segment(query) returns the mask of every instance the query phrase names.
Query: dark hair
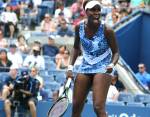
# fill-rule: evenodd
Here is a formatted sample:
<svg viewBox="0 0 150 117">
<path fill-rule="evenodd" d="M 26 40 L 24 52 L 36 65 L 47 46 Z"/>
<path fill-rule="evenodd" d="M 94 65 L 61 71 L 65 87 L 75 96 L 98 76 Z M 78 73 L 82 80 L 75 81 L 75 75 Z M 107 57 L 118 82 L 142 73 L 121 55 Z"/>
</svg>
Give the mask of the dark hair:
<svg viewBox="0 0 150 117">
<path fill-rule="evenodd" d="M 8 60 L 7 54 L 7 50 L 5 49 L 1 49 L 0 51 L 0 55 L 3 51 L 6 55 L 6 60 Z"/>
<path fill-rule="evenodd" d="M 85 9 L 86 4 L 90 1 L 92 0 L 85 0 L 83 4 L 83 9 Z"/>
<path fill-rule="evenodd" d="M 1 49 L 0 51 L 0 55 L 3 51 L 4 52 L 7 54 L 7 51 L 5 49 Z"/>
<path fill-rule="evenodd" d="M 19 42 L 21 37 L 24 38 L 25 42 L 26 40 L 24 35 L 19 35 L 17 38 L 17 39 Z"/>
<path fill-rule="evenodd" d="M 67 46 L 66 48 L 66 46 L 67 45 L 60 45 L 59 48 L 60 48 L 64 47 L 66 51 Z"/>
<path fill-rule="evenodd" d="M 10 44 L 9 47 L 12 48 L 17 48 L 16 44 Z"/>
<path fill-rule="evenodd" d="M 114 76 L 118 76 L 118 73 L 115 69 L 114 74 Z"/>
</svg>

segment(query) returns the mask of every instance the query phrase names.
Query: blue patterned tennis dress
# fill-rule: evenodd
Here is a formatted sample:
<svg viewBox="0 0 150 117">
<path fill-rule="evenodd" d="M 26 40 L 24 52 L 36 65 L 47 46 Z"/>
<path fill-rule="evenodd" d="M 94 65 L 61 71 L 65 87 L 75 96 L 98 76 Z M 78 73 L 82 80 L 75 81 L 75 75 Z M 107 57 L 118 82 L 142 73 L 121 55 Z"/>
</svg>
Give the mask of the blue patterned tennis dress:
<svg viewBox="0 0 150 117">
<path fill-rule="evenodd" d="M 95 34 L 91 39 L 88 39 L 85 34 L 84 22 L 80 24 L 79 33 L 81 46 L 83 57 L 81 61 L 81 63 L 78 68 L 78 69 L 75 70 L 75 72 L 80 73 L 87 73 L 85 74 L 92 73 L 105 73 L 106 71 L 106 66 L 111 63 L 112 56 L 112 52 L 107 42 L 107 40 L 104 35 L 104 24 L 100 24 L 100 25 L 97 32 Z"/>
</svg>

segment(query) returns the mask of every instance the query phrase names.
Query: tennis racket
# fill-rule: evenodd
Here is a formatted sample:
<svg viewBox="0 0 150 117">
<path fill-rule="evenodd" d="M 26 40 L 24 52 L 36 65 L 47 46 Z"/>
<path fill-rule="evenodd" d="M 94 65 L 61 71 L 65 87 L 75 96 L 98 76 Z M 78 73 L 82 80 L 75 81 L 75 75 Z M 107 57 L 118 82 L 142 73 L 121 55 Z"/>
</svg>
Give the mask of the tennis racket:
<svg viewBox="0 0 150 117">
<path fill-rule="evenodd" d="M 71 82 L 71 78 L 68 78 L 68 79 L 64 87 L 64 91 L 63 92 L 59 97 L 56 102 L 52 105 L 48 112 L 47 117 L 59 117 L 63 116 L 63 115 L 66 111 L 68 107 L 69 103 L 68 93 Z"/>
</svg>

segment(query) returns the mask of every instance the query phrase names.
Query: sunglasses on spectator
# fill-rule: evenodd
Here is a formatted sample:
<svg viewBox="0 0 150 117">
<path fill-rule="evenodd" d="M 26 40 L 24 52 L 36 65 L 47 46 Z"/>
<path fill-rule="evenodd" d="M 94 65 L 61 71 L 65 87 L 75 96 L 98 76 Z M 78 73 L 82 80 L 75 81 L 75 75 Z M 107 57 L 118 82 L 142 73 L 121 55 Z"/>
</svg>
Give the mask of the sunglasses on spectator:
<svg viewBox="0 0 150 117">
<path fill-rule="evenodd" d="M 139 67 L 139 69 L 143 69 L 145 67 Z"/>
</svg>

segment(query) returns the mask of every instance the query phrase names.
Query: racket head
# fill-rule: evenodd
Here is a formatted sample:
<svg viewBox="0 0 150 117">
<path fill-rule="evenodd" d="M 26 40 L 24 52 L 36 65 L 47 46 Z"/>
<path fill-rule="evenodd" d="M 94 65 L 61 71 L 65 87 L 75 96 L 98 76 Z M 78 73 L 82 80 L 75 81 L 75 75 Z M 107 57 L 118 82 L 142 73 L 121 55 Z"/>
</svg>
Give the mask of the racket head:
<svg viewBox="0 0 150 117">
<path fill-rule="evenodd" d="M 57 100 L 52 106 L 48 112 L 47 117 L 60 117 L 65 113 L 67 109 L 69 104 L 69 100 L 68 97 L 64 96 L 66 97 L 62 97 Z"/>
</svg>

